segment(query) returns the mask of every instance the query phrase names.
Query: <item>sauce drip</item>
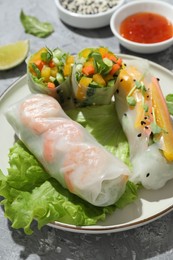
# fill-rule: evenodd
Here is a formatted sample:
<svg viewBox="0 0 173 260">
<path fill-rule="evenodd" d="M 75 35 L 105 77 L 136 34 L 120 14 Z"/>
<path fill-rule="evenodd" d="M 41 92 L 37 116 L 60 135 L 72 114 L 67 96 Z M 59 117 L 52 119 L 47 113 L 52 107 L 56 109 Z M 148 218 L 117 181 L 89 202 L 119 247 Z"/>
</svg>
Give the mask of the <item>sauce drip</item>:
<svg viewBox="0 0 173 260">
<path fill-rule="evenodd" d="M 158 14 L 147 12 L 143 12 L 139 13 L 136 13 L 127 17 L 121 24 L 120 27 L 120 32 L 121 36 L 129 40 L 140 43 L 155 43 L 163 41 L 173 37 L 173 26 L 170 21 L 168 21 L 165 17 Z"/>
</svg>

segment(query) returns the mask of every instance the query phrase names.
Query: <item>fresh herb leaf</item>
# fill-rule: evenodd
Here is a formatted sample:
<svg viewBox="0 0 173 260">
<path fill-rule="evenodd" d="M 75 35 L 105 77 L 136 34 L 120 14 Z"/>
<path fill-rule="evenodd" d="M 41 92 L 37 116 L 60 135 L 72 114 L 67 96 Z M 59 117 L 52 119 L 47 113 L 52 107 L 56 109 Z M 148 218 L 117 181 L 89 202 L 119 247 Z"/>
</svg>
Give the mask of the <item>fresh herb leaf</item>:
<svg viewBox="0 0 173 260">
<path fill-rule="evenodd" d="M 133 106 L 137 105 L 136 104 L 136 101 L 134 97 L 132 96 L 127 96 L 126 98 L 128 105 Z"/>
<path fill-rule="evenodd" d="M 89 59 L 91 56 L 94 60 L 94 61 L 96 72 L 104 75 L 108 73 L 111 69 L 113 67 L 110 67 L 104 62 L 100 53 L 96 52 L 91 52 L 89 55 Z"/>
<path fill-rule="evenodd" d="M 41 60 L 48 63 L 49 62 L 52 60 L 53 56 L 53 54 L 52 53 L 48 51 L 49 52 L 45 52 L 41 53 Z"/>
<path fill-rule="evenodd" d="M 140 81 L 136 81 L 135 84 L 136 88 L 141 90 L 143 94 L 146 92 L 146 88 L 143 82 Z"/>
<path fill-rule="evenodd" d="M 41 77 L 41 73 L 39 69 L 38 68 L 35 63 L 32 63 L 31 65 L 33 69 L 37 76 L 37 78 L 40 78 Z"/>
<path fill-rule="evenodd" d="M 149 112 L 148 111 L 149 108 L 147 104 L 143 104 L 143 108 L 145 112 Z"/>
<path fill-rule="evenodd" d="M 164 130 L 162 128 L 158 126 L 155 122 L 152 122 L 151 125 L 151 130 L 153 134 L 158 134 L 162 132 Z"/>
<path fill-rule="evenodd" d="M 166 102 L 168 109 L 169 112 L 172 116 L 173 114 L 173 94 L 168 94 L 166 97 Z"/>
<path fill-rule="evenodd" d="M 43 38 L 49 36 L 54 31 L 53 27 L 50 23 L 46 22 L 40 22 L 37 18 L 33 16 L 25 15 L 25 14 L 22 9 L 20 15 L 20 20 L 24 28 L 26 33 L 31 34 L 38 37 Z"/>
</svg>

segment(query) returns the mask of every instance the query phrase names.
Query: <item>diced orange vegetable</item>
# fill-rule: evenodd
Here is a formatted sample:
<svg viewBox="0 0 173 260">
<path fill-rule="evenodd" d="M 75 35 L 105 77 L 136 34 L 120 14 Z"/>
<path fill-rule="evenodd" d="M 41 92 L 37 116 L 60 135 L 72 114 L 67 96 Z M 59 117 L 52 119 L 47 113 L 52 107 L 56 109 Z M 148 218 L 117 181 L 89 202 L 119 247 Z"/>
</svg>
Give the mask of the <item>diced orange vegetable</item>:
<svg viewBox="0 0 173 260">
<path fill-rule="evenodd" d="M 51 60 L 48 65 L 50 68 L 56 67 L 55 66 L 55 64 L 53 60 Z"/>
<path fill-rule="evenodd" d="M 32 58 L 29 59 L 29 63 L 34 63 L 39 60 L 41 60 L 41 54 L 45 52 L 47 52 L 46 48 L 41 48 L 40 50 L 30 57 Z"/>
<path fill-rule="evenodd" d="M 92 78 L 84 77 L 82 77 L 79 82 L 79 84 L 83 87 L 87 88 L 90 83 L 92 82 Z"/>
<path fill-rule="evenodd" d="M 52 68 L 51 67 L 50 74 L 52 77 L 56 77 L 58 70 L 58 68 L 56 66 Z"/>
<path fill-rule="evenodd" d="M 52 82 L 48 82 L 47 84 L 48 88 L 54 89 L 55 88 L 55 84 Z"/>
<path fill-rule="evenodd" d="M 161 132 L 162 139 L 164 144 L 163 151 L 163 153 L 165 157 L 168 161 L 173 161 L 173 127 L 168 109 L 166 103 L 166 102 L 161 89 L 159 85 L 158 80 L 155 78 L 153 78 L 153 83 L 151 87 L 153 102 L 155 114 L 156 122 L 157 123 L 159 127 L 160 127 L 165 130 Z"/>
<path fill-rule="evenodd" d="M 84 67 L 91 66 L 89 65 L 94 66 L 93 58 L 89 58 L 84 64 Z"/>
<path fill-rule="evenodd" d="M 109 73 L 110 75 L 114 75 L 120 68 L 120 65 L 118 64 L 114 64 L 110 72 Z"/>
<path fill-rule="evenodd" d="M 91 53 L 92 49 L 88 48 L 85 49 L 80 52 L 80 56 L 81 56 L 85 58 L 87 58 L 90 53 Z"/>
<path fill-rule="evenodd" d="M 40 71 L 41 71 L 43 67 L 45 64 L 42 60 L 38 60 L 34 62 L 36 66 L 37 66 Z"/>
<path fill-rule="evenodd" d="M 109 58 L 111 60 L 116 63 L 117 61 L 117 57 L 115 55 L 111 54 Z"/>
<path fill-rule="evenodd" d="M 104 76 L 103 77 L 106 82 L 108 82 L 110 80 L 114 79 L 113 75 L 108 74 Z"/>
<path fill-rule="evenodd" d="M 93 75 L 95 73 L 95 69 L 93 65 L 87 65 L 89 66 L 84 66 L 82 69 L 82 73 L 88 76 L 91 75 Z"/>
<path fill-rule="evenodd" d="M 84 100 L 86 96 L 86 92 L 89 85 L 92 81 L 92 78 L 84 77 L 82 77 L 79 82 L 77 91 L 76 96 L 76 98 L 80 100 Z"/>
<path fill-rule="evenodd" d="M 71 55 L 67 57 L 66 61 L 67 65 L 69 62 L 69 64 L 73 64 L 74 62 L 74 56 Z"/>
<path fill-rule="evenodd" d="M 99 74 L 94 74 L 93 76 L 93 80 L 100 85 L 105 86 L 106 84 L 106 82 L 103 77 Z"/>
<path fill-rule="evenodd" d="M 70 76 L 72 68 L 72 65 L 69 63 L 65 64 L 64 67 L 63 72 L 65 77 Z"/>
<path fill-rule="evenodd" d="M 121 66 L 122 64 L 122 59 L 120 58 L 118 58 L 116 62 L 118 64 Z"/>
<path fill-rule="evenodd" d="M 47 66 L 44 66 L 42 70 L 41 71 L 41 77 L 43 77 L 45 82 L 48 82 L 49 80 L 50 75 L 51 77 L 51 68 Z"/>
<path fill-rule="evenodd" d="M 98 49 L 100 54 L 101 54 L 102 57 L 105 57 L 105 54 L 108 53 L 108 49 L 104 47 L 101 47 Z"/>
</svg>

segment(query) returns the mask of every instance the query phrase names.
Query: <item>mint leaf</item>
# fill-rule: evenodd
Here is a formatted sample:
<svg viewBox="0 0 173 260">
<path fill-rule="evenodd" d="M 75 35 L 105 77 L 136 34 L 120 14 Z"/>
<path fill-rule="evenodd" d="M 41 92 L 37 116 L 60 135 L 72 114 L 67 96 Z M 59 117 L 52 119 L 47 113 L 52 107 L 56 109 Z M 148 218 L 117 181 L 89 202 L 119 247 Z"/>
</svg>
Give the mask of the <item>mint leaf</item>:
<svg viewBox="0 0 173 260">
<path fill-rule="evenodd" d="M 130 96 L 127 96 L 126 100 L 127 100 L 128 105 L 133 106 L 137 105 L 136 104 L 136 101 L 134 97 Z"/>
<path fill-rule="evenodd" d="M 172 116 L 173 114 L 173 94 L 168 94 L 166 97 L 166 102 L 168 109 L 169 112 Z"/>
<path fill-rule="evenodd" d="M 24 28 L 26 33 L 31 34 L 38 37 L 43 38 L 49 36 L 54 31 L 53 27 L 50 23 L 46 22 L 40 22 L 37 18 L 33 16 L 25 15 L 25 14 L 22 9 L 20 15 L 20 20 Z"/>
</svg>

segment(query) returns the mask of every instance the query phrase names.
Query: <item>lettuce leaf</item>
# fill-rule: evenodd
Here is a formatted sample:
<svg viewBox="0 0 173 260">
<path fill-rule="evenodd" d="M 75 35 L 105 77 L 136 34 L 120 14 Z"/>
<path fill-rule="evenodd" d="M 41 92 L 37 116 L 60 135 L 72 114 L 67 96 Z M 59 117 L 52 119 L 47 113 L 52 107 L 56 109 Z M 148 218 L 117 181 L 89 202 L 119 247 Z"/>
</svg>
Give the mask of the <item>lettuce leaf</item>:
<svg viewBox="0 0 173 260">
<path fill-rule="evenodd" d="M 168 109 L 168 110 L 171 116 L 172 114 L 173 116 L 173 94 L 168 94 L 166 97 L 166 102 Z"/>
<path fill-rule="evenodd" d="M 20 20 L 24 28 L 26 33 L 31 34 L 40 38 L 44 38 L 47 37 L 54 32 L 53 25 L 48 22 L 40 22 L 36 17 L 27 15 L 21 10 L 20 16 Z"/>
<path fill-rule="evenodd" d="M 32 230 L 31 225 L 34 219 L 37 221 L 39 230 L 43 226 L 54 221 L 81 226 L 84 225 L 94 225 L 99 221 L 103 221 L 107 215 L 112 213 L 117 208 L 121 208 L 132 202 L 137 198 L 138 192 L 138 186 L 130 182 L 127 183 L 126 191 L 117 203 L 114 205 L 106 207 L 96 207 L 81 199 L 64 188 L 44 170 L 42 166 L 37 160 L 27 149 L 21 141 L 17 141 L 9 152 L 9 164 L 8 175 L 4 176 L 0 170 L 0 196 L 4 197 L 0 204 L 4 206 L 5 215 L 12 223 L 12 227 L 17 229 L 19 228 L 23 228 L 26 234 L 32 234 Z M 116 122 L 112 119 L 115 117 L 114 104 L 106 106 L 103 110 L 93 106 L 93 110 L 89 108 L 85 108 L 80 110 L 74 110 L 68 113 L 71 117 L 83 125 L 96 137 L 98 141 L 115 154 L 119 154 L 128 163 L 128 154 L 129 154 L 127 141 L 119 125 L 119 122 Z M 117 133 L 114 130 L 116 124 Z M 120 154 L 124 152 L 124 156 Z"/>
</svg>

